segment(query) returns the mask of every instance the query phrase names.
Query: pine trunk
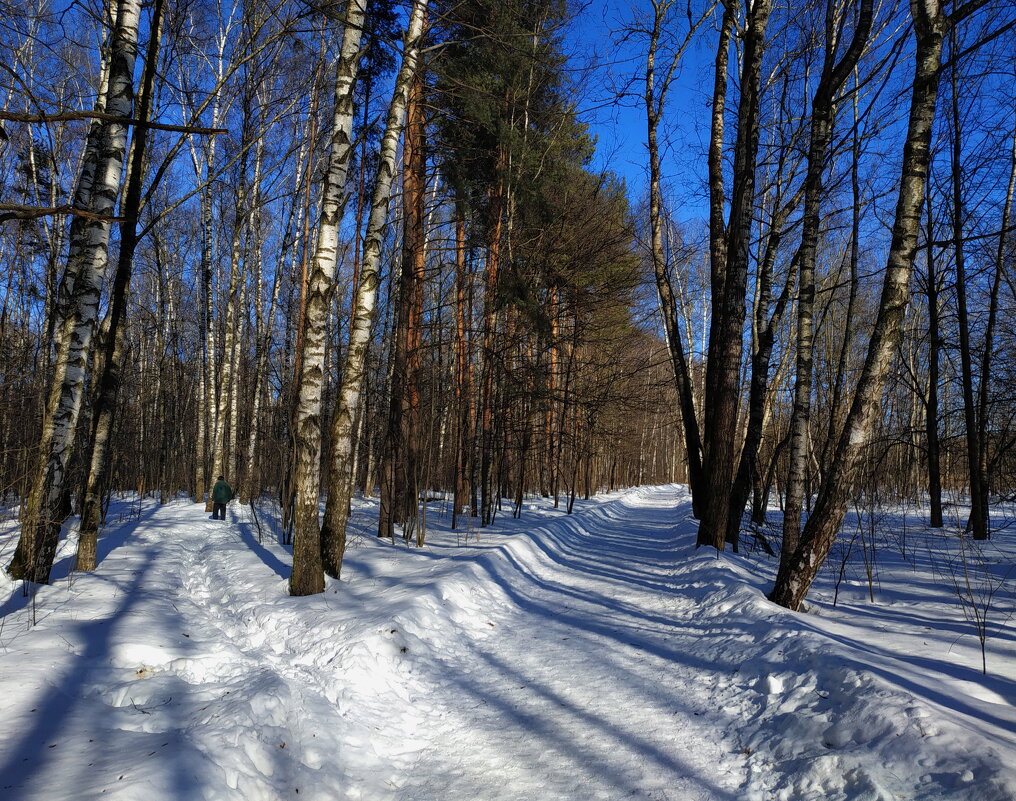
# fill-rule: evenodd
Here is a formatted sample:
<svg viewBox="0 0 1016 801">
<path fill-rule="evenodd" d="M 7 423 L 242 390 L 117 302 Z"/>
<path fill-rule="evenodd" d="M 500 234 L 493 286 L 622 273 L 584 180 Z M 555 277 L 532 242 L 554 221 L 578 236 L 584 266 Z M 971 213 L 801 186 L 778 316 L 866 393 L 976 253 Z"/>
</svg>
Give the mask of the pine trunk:
<svg viewBox="0 0 1016 801">
<path fill-rule="evenodd" d="M 463 206 L 460 201 L 456 206 L 456 295 L 455 318 L 456 331 L 455 344 L 455 392 L 457 416 L 455 482 L 455 496 L 452 523 L 452 528 L 456 526 L 458 513 L 469 517 L 471 492 L 471 467 L 473 448 L 473 423 L 474 417 L 467 321 L 468 317 L 467 303 L 468 279 L 466 252 L 466 238 L 465 215 Z"/>
<path fill-rule="evenodd" d="M 402 526 L 404 539 L 410 539 L 416 523 L 418 490 L 416 485 L 418 464 L 419 372 L 419 350 L 421 334 L 423 277 L 425 258 L 424 205 L 425 193 L 424 120 L 422 81 L 418 73 L 409 94 L 403 155 L 403 231 L 397 321 L 394 333 L 393 362 L 387 434 L 382 456 L 381 474 L 382 478 L 378 532 L 378 537 L 394 537 L 394 525 Z"/>
</svg>

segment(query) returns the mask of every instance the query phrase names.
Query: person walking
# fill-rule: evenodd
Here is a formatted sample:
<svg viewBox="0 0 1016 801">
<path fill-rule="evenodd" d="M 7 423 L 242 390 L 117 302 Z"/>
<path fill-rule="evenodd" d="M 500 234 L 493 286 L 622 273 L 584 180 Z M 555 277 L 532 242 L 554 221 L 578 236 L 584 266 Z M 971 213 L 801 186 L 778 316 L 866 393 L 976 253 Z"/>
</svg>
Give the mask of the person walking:
<svg viewBox="0 0 1016 801">
<path fill-rule="evenodd" d="M 225 481 L 224 476 L 220 475 L 214 485 L 212 490 L 213 512 L 213 519 L 218 519 L 225 520 L 226 505 L 234 497 L 231 486 Z"/>
</svg>

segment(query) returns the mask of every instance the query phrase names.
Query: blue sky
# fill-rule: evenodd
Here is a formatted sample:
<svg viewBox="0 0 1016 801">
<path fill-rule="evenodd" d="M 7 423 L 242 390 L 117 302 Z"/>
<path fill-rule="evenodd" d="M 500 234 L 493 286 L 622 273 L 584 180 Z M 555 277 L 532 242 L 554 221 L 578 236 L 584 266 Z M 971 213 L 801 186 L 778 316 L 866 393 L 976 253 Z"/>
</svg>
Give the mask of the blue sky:
<svg viewBox="0 0 1016 801">
<path fill-rule="evenodd" d="M 592 0 L 583 4 L 573 26 L 574 40 L 566 42 L 580 93 L 580 112 L 598 141 L 594 165 L 598 169 L 609 169 L 626 179 L 631 201 L 637 203 L 646 188 L 647 163 L 645 115 L 641 97 L 642 83 L 628 84 L 629 90 L 639 95 L 616 99 L 617 90 L 642 71 L 644 55 L 636 42 L 620 43 L 622 27 L 639 13 L 647 13 L 648 2 L 620 2 L 616 0 Z M 683 66 L 669 97 L 661 135 L 664 179 L 678 218 L 691 219 L 707 216 L 704 190 L 706 141 L 715 41 L 711 27 L 703 26 L 698 33 L 696 42 L 685 54 Z"/>
</svg>

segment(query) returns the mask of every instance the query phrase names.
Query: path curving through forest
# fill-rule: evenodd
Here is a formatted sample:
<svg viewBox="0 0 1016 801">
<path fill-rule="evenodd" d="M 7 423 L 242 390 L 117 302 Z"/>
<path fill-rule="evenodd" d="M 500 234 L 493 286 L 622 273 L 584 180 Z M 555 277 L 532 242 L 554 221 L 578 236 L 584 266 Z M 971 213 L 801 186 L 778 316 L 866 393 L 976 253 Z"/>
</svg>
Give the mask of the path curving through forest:
<svg viewBox="0 0 1016 801">
<path fill-rule="evenodd" d="M 242 508 L 223 524 L 188 502 L 146 507 L 140 519 L 122 521 L 107 538 L 98 571 L 42 588 L 36 600 L 36 626 L 26 626 L 32 607 L 11 601 L 0 637 L 0 712 L 18 724 L 0 746 L 0 795 L 5 799 L 322 799 L 425 801 L 595 799 L 734 801 L 777 798 L 882 799 L 910 791 L 915 799 L 1004 799 L 1012 785 L 1003 768 L 1005 739 L 979 741 L 942 711 L 885 681 L 849 649 L 836 649 L 800 619 L 766 602 L 748 559 L 693 549 L 695 522 L 683 487 L 636 488 L 579 504 L 571 517 L 542 500 L 527 502 L 521 520 L 504 519 L 468 539 L 444 528 L 439 508 L 430 511 L 428 545 L 422 550 L 370 537 L 377 508 L 360 504 L 342 582 L 330 581 L 321 596 L 287 596 L 289 552 L 275 542 L 261 542 Z M 1002 731 L 1012 707 L 995 706 Z M 967 774 L 983 776 L 979 792 Z"/>
</svg>

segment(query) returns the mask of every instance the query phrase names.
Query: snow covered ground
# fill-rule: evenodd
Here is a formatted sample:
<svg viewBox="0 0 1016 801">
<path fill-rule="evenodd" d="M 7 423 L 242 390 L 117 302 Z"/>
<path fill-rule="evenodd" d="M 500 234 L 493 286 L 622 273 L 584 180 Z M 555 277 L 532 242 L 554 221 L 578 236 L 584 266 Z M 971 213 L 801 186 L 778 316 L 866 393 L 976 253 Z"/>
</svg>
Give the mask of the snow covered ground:
<svg viewBox="0 0 1016 801">
<path fill-rule="evenodd" d="M 0 797 L 6 801 L 111 798 L 139 801 L 198 799 L 363 799 L 367 801 L 529 801 L 615 799 L 758 801 L 773 799 L 927 799 L 981 801 L 1016 800 L 1016 621 L 1011 621 L 1014 532 L 997 538 L 981 557 L 967 552 L 965 579 L 952 536 L 930 533 L 904 518 L 883 520 L 875 538 L 889 539 L 872 564 L 875 603 L 869 601 L 863 558 L 872 536 L 833 556 L 804 614 L 792 614 L 764 600 L 774 567 L 767 556 L 696 551 L 688 495 L 679 487 L 631 489 L 578 504 L 572 517 L 534 500 L 518 522 L 507 517 L 467 541 L 447 528 L 436 504 L 428 515 L 428 545 L 420 550 L 369 536 L 376 507 L 367 501 L 357 509 L 342 582 L 329 581 L 326 594 L 296 599 L 285 594 L 291 555 L 270 536 L 262 545 L 247 511 L 232 506 L 228 523 L 213 521 L 194 503 L 134 504 L 140 515 L 111 525 L 101 542 L 98 571 L 67 576 L 74 542 L 63 543 L 53 584 L 29 599 L 5 577 L 0 579 Z M 964 617 L 960 594 L 976 599 L 990 575 L 997 586 L 989 609 L 986 676 L 975 627 Z M 0 558 L 9 562 L 15 532 L 0 533 Z M 836 606 L 832 605 L 840 564 L 845 564 Z"/>
</svg>

